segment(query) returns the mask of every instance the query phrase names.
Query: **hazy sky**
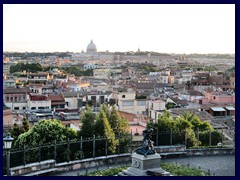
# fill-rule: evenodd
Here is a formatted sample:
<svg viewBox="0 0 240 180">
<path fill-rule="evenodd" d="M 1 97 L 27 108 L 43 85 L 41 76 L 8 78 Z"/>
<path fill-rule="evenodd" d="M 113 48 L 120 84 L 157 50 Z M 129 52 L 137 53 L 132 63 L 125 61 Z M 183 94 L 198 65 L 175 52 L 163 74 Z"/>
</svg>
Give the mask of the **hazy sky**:
<svg viewBox="0 0 240 180">
<path fill-rule="evenodd" d="M 3 51 L 12 51 L 29 52 L 34 51 L 43 52 L 62 51 L 81 52 L 82 48 L 85 52 L 91 38 L 96 45 L 99 52 L 108 50 L 112 52 L 119 51 L 136 51 L 139 46 L 142 51 L 153 51 L 165 53 L 235 53 L 235 5 L 222 4 L 216 5 L 207 4 L 205 5 L 186 5 L 182 4 L 178 5 L 164 4 L 144 5 L 86 5 L 82 4 L 68 5 L 58 5 L 54 4 L 40 5 L 14 5 L 8 4 L 3 6 Z"/>
</svg>

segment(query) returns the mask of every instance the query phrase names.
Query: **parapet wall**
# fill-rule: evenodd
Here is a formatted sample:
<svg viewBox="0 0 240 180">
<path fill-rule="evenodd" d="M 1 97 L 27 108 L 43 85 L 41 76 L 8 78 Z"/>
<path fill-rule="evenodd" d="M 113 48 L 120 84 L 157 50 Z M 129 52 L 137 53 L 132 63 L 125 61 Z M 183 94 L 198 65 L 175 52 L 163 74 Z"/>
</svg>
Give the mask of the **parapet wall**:
<svg viewBox="0 0 240 180">
<path fill-rule="evenodd" d="M 44 161 L 37 163 L 28 164 L 25 166 L 21 166 L 15 167 L 10 169 L 12 177 L 13 176 L 19 176 L 38 175 L 46 173 L 55 172 L 71 171 L 81 169 L 86 169 L 99 166 L 116 164 L 119 163 L 127 163 L 131 161 L 131 153 L 125 153 L 127 154 L 112 155 L 86 159 L 67 162 L 61 163 L 55 163 L 55 160 L 50 160 Z M 160 146 L 155 148 L 158 154 L 159 153 L 166 153 L 173 154 L 179 152 L 185 152 L 187 157 L 188 156 L 199 156 L 222 155 L 231 155 L 235 154 L 235 148 L 216 148 L 188 149 L 187 150 L 185 146 Z"/>
<path fill-rule="evenodd" d="M 201 156 L 218 155 L 234 155 L 235 153 L 235 148 L 203 148 L 199 149 L 186 149 L 186 155 L 189 156 Z"/>
<path fill-rule="evenodd" d="M 55 168 L 57 168 L 57 171 L 54 172 L 57 172 L 69 171 L 81 169 L 86 169 L 99 166 L 99 167 L 105 165 L 110 165 L 118 163 L 126 163 L 131 161 L 131 155 L 130 153 L 126 153 L 126 154 L 113 155 L 97 157 L 95 158 L 86 159 L 82 160 L 78 160 L 69 162 L 60 163 L 55 165 Z"/>
</svg>

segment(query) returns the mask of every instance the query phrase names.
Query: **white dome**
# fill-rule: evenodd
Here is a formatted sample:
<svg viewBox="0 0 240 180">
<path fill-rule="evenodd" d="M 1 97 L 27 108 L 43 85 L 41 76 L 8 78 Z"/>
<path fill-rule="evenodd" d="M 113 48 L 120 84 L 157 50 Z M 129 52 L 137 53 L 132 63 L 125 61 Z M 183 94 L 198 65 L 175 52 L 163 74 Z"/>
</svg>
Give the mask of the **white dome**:
<svg viewBox="0 0 240 180">
<path fill-rule="evenodd" d="M 97 49 L 95 44 L 94 44 L 92 40 L 91 41 L 90 43 L 87 47 L 87 48 L 86 52 L 89 53 L 97 53 Z"/>
</svg>

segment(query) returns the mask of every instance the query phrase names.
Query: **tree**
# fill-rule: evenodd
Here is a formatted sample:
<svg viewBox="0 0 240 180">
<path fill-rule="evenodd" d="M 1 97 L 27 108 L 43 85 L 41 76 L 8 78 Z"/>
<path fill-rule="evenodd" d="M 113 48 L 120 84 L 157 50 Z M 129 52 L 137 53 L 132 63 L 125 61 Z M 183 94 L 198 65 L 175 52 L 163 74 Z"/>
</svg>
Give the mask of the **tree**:
<svg viewBox="0 0 240 180">
<path fill-rule="evenodd" d="M 101 109 L 95 125 L 95 128 L 96 136 L 103 136 L 107 138 L 108 150 L 109 151 L 112 153 L 114 153 L 116 150 L 117 140 L 115 139 L 115 135 L 112 128 L 111 127 L 104 111 Z"/>
<path fill-rule="evenodd" d="M 116 106 L 112 106 L 111 114 L 109 114 L 109 122 L 111 127 L 116 135 L 118 134 L 116 133 L 119 133 L 118 129 L 120 118 L 120 117 L 115 107 Z"/>
<path fill-rule="evenodd" d="M 27 118 L 25 118 L 27 117 L 23 118 L 23 123 L 22 121 L 23 127 L 24 132 L 27 132 L 29 129 L 29 122 Z"/>
<path fill-rule="evenodd" d="M 155 145 L 169 145 L 170 139 L 170 134 L 171 128 L 174 132 L 175 127 L 175 125 L 174 127 L 175 122 L 172 117 L 169 111 L 164 111 L 159 117 L 156 123 L 151 122 L 147 124 L 147 129 L 153 128 L 152 129 L 155 131 L 152 133 L 157 135 L 155 137 L 153 134 L 152 138 L 155 143 Z M 158 138 L 158 144 L 156 144 L 156 138 Z"/>
<path fill-rule="evenodd" d="M 177 118 L 175 126 L 176 126 L 177 131 L 182 132 L 180 136 L 180 137 L 177 138 L 181 139 L 185 140 L 183 141 L 186 142 L 186 146 L 189 147 L 197 145 L 197 141 L 196 136 L 193 130 L 193 126 L 189 121 L 184 118 L 184 117 L 181 116 Z"/>
<path fill-rule="evenodd" d="M 77 139 L 77 132 L 72 128 L 65 128 L 64 131 L 64 135 L 65 133 L 66 137 L 70 139 L 70 140 Z"/>
<path fill-rule="evenodd" d="M 43 70 L 42 66 L 38 63 L 31 63 L 33 64 L 25 63 L 27 64 L 21 63 L 17 63 L 17 64 L 10 67 L 10 73 L 19 72 L 21 72 L 25 70 L 26 71 L 36 72 L 41 71 Z"/>
<path fill-rule="evenodd" d="M 17 123 L 14 123 L 13 128 L 10 130 L 11 134 L 11 135 L 14 139 L 14 141 L 17 139 L 20 134 L 24 133 L 23 127 L 22 129 Z"/>
<path fill-rule="evenodd" d="M 108 107 L 105 103 L 102 107 L 102 109 L 105 113 L 108 120 L 110 120 L 110 112 Z"/>
<path fill-rule="evenodd" d="M 205 121 L 206 122 L 202 122 L 199 127 L 199 131 L 213 131 L 213 127 L 211 126 L 209 122 Z"/>
<path fill-rule="evenodd" d="M 168 109 L 176 107 L 175 106 L 175 104 L 173 103 L 169 103 L 171 102 L 167 103 L 165 107 Z"/>
<path fill-rule="evenodd" d="M 201 145 L 204 146 L 209 146 L 210 144 L 210 132 L 211 134 L 211 145 L 217 145 L 217 143 L 222 142 L 222 138 L 223 138 L 221 133 L 219 131 L 215 130 L 211 131 L 207 131 L 201 132 L 199 134 L 199 140 L 201 141 Z"/>
<path fill-rule="evenodd" d="M 61 123 L 60 121 L 56 120 L 40 120 L 39 122 L 26 132 L 20 135 L 19 136 L 15 143 L 15 146 L 18 146 L 23 147 L 25 144 L 25 147 L 32 147 L 40 145 L 38 144 L 43 144 L 52 143 L 56 140 L 57 141 L 62 141 L 68 139 L 65 128 Z"/>
<path fill-rule="evenodd" d="M 79 137 L 81 136 L 85 138 L 92 137 L 93 137 L 93 136 L 95 132 L 94 133 L 95 116 L 91 109 L 90 109 L 88 105 L 86 108 L 86 112 L 83 113 L 81 117 L 81 118 L 80 122 L 81 120 L 82 125 L 81 129 L 79 133 Z"/>
</svg>

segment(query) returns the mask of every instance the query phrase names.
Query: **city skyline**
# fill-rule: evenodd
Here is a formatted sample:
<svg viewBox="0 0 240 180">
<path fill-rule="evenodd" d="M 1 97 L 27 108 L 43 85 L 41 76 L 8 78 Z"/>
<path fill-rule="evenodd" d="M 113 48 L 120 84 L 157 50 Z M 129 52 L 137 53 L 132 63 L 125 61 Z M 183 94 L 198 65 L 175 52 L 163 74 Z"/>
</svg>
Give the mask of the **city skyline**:
<svg viewBox="0 0 240 180">
<path fill-rule="evenodd" d="M 121 51 L 137 51 L 138 47 L 142 51 L 152 51 L 164 53 L 197 53 L 202 54 L 206 53 L 235 54 L 235 4 L 179 5 L 164 4 L 154 5 L 88 5 L 84 4 L 72 5 L 9 5 L 3 5 L 3 51 L 32 52 L 64 52 L 68 51 L 73 52 L 77 52 L 86 51 L 87 46 L 92 39 L 96 45 L 98 51 L 108 51 L 112 52 Z"/>
</svg>

